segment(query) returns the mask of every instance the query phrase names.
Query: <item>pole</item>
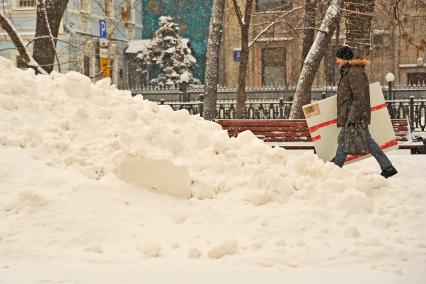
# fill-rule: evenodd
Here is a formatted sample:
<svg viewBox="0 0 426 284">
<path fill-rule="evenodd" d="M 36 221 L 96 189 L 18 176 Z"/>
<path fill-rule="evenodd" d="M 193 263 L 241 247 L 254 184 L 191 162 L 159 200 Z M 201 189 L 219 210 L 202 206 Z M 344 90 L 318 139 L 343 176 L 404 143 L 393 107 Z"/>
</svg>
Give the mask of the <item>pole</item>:
<svg viewBox="0 0 426 284">
<path fill-rule="evenodd" d="M 412 132 L 414 128 L 414 96 L 410 96 L 409 101 L 410 99 L 409 104 L 409 114 L 410 126 Z"/>
<path fill-rule="evenodd" d="M 392 81 L 389 81 L 388 84 L 388 104 L 387 102 L 388 107 L 388 111 L 391 118 L 393 118 L 393 113 L 392 102 L 389 100 L 392 100 Z"/>
<path fill-rule="evenodd" d="M 201 95 L 199 95 L 199 113 L 200 117 L 203 117 L 203 109 L 204 97 L 201 93 Z"/>
</svg>

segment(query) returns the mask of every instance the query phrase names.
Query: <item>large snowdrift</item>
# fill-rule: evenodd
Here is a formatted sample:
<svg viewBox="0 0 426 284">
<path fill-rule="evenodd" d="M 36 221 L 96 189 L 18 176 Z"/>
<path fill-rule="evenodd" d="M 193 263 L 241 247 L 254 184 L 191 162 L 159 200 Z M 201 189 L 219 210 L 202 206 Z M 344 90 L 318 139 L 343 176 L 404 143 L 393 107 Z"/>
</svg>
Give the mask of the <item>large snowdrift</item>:
<svg viewBox="0 0 426 284">
<path fill-rule="evenodd" d="M 280 267 L 298 267 L 344 265 L 361 265 L 401 273 L 406 268 L 424 269 L 426 262 L 425 207 L 426 191 L 420 187 L 404 188 L 405 180 L 396 178 L 391 182 L 378 175 L 378 168 L 352 166 L 340 169 L 329 163 L 324 163 L 311 153 L 302 152 L 298 155 L 266 145 L 249 132 L 242 133 L 238 138 L 229 138 L 219 125 L 188 114 L 186 110 L 176 111 L 118 90 L 106 79 L 93 84 L 88 78 L 78 73 L 42 75 L 36 76 L 33 71 L 16 69 L 10 61 L 0 58 L 0 262 L 65 261 L 84 261 L 92 263 L 143 261 L 150 258 L 162 258 L 172 261 L 183 259 L 219 259 L 236 263 L 242 262 Z"/>
<path fill-rule="evenodd" d="M 289 159 L 283 149 L 269 147 L 256 138 L 251 132 L 245 132 L 235 139 L 230 139 L 220 126 L 196 116 L 191 116 L 186 110 L 174 111 L 168 106 L 160 106 L 139 96 L 132 98 L 129 92 L 118 90 L 111 86 L 109 80 L 98 81 L 94 86 L 87 77 L 75 72 L 64 74 L 55 73 L 50 76 L 35 76 L 31 70 L 23 71 L 12 67 L 10 62 L 1 59 L 1 87 L 2 125 L 0 143 L 7 147 L 19 147 L 29 150 L 35 159 L 44 161 L 50 166 L 61 168 L 73 167 L 91 179 L 99 179 L 108 173 L 115 173 L 125 181 L 170 194 L 185 197 L 207 198 L 223 192 L 236 191 L 244 198 L 255 204 L 263 204 L 272 200 L 283 201 L 293 195 L 304 195 L 312 190 L 318 195 L 350 189 L 365 191 L 390 185 L 379 176 L 341 170 L 329 163 L 324 164 L 312 154 L 304 154 L 297 158 Z M 167 188 L 171 182 L 177 183 L 179 191 Z M 343 174 L 346 179 L 339 179 Z"/>
</svg>

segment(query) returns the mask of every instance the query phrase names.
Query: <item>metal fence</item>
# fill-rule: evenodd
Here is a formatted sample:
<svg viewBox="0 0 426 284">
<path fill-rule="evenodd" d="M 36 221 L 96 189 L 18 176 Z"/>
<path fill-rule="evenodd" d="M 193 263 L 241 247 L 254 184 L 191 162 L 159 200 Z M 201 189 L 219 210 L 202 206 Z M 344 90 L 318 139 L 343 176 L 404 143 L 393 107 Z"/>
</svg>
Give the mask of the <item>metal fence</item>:
<svg viewBox="0 0 426 284">
<path fill-rule="evenodd" d="M 203 86 L 194 86 L 184 93 L 175 88 L 165 88 L 153 87 L 135 88 L 129 89 L 133 95 L 143 95 L 145 99 L 153 101 L 159 101 L 162 99 L 167 102 L 177 102 L 181 101 L 188 102 L 195 102 L 199 100 L 199 96 L 204 94 Z M 278 100 L 281 98 L 291 101 L 294 96 L 295 91 L 295 87 L 263 87 L 259 88 L 246 88 L 246 95 L 248 100 L 262 99 L 263 100 Z M 417 99 L 426 99 L 426 86 L 394 86 L 393 85 L 391 95 L 387 86 L 383 86 L 382 89 L 387 98 L 398 99 L 409 99 L 412 95 Z M 336 94 L 336 86 L 323 86 L 321 87 L 313 87 L 311 91 L 313 100 L 317 100 L 323 97 L 328 97 Z M 236 88 L 218 87 L 218 100 L 235 100 L 237 92 Z"/>
<path fill-rule="evenodd" d="M 412 97 L 408 99 L 387 100 L 388 110 L 391 118 L 405 118 L 409 119 L 411 128 L 414 131 L 425 131 L 426 103 L 426 99 L 416 99 Z M 277 100 L 247 100 L 245 109 L 246 115 L 245 117 L 249 119 L 288 119 L 289 117 L 292 102 L 282 98 Z M 187 109 L 190 114 L 196 114 L 203 115 L 203 97 L 201 94 L 198 101 L 186 102 L 166 102 L 163 98 L 158 104 L 171 106 L 175 110 Z M 236 102 L 233 100 L 221 100 L 217 102 L 217 118 L 222 119 L 235 119 Z"/>
</svg>

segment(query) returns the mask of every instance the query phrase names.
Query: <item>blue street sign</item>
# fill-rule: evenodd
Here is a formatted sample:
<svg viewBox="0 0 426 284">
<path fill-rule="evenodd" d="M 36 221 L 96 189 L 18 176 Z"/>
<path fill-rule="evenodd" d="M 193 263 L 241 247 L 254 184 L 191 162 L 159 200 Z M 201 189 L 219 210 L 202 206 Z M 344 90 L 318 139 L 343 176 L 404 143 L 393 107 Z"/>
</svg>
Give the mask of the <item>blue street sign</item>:
<svg viewBox="0 0 426 284">
<path fill-rule="evenodd" d="M 100 37 L 102 38 L 106 38 L 107 37 L 107 33 L 106 22 L 105 20 L 99 20 L 100 33 Z"/>
<path fill-rule="evenodd" d="M 234 61 L 239 61 L 241 56 L 241 50 L 235 49 L 233 52 L 233 57 Z"/>
</svg>

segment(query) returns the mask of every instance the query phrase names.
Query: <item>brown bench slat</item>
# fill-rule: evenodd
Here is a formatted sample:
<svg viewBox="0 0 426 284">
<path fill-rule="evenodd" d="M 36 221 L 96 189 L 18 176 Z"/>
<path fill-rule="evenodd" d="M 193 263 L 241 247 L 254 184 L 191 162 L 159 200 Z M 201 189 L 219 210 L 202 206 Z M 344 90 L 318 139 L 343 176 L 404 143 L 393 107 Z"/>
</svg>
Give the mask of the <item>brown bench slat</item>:
<svg viewBox="0 0 426 284">
<path fill-rule="evenodd" d="M 308 143 L 304 144 L 303 142 L 312 142 L 309 130 L 305 119 L 292 120 L 286 119 L 260 120 L 238 119 L 232 120 L 217 120 L 216 122 L 220 124 L 223 129 L 227 130 L 229 136 L 235 136 L 244 131 L 249 130 L 260 139 L 266 142 L 278 142 L 282 143 L 291 142 L 295 142 L 295 144 L 279 146 L 289 149 L 314 149 L 313 144 Z M 420 143 L 405 143 L 410 134 L 410 127 L 407 119 L 392 119 L 392 125 L 394 129 L 397 141 L 404 143 L 399 145 L 399 149 L 411 149 L 413 154 L 417 149 L 422 149 L 423 145 Z"/>
<path fill-rule="evenodd" d="M 272 137 L 281 136 L 290 137 L 294 136 L 301 137 L 301 136 L 308 137 L 310 138 L 310 134 L 307 132 L 295 132 L 275 131 L 251 131 L 253 134 L 265 137 L 271 136 Z M 233 134 L 237 134 L 242 132 L 240 131 L 232 131 L 228 130 L 228 133 Z"/>
<path fill-rule="evenodd" d="M 285 139 L 283 138 L 282 138 L 267 137 L 260 140 L 263 140 L 265 142 L 312 142 L 312 140 L 305 137 L 286 137 Z M 313 145 L 311 148 L 313 149 Z"/>
<path fill-rule="evenodd" d="M 292 126 L 290 127 L 298 126 L 302 127 L 307 128 L 307 124 L 305 120 L 217 120 L 216 122 L 222 125 L 223 126 L 242 126 L 247 127 L 264 126 L 266 125 L 272 127 L 279 127 Z"/>
<path fill-rule="evenodd" d="M 273 137 L 310 137 L 309 133 L 307 133 L 307 136 L 305 133 L 289 132 L 258 132 L 254 133 L 256 136 Z"/>
<path fill-rule="evenodd" d="M 229 131 L 238 131 L 243 132 L 241 131 L 249 130 L 253 132 L 298 132 L 310 134 L 306 127 L 305 128 L 297 127 L 277 127 L 265 126 L 251 127 L 233 126 L 229 126 L 225 128 Z"/>
</svg>

